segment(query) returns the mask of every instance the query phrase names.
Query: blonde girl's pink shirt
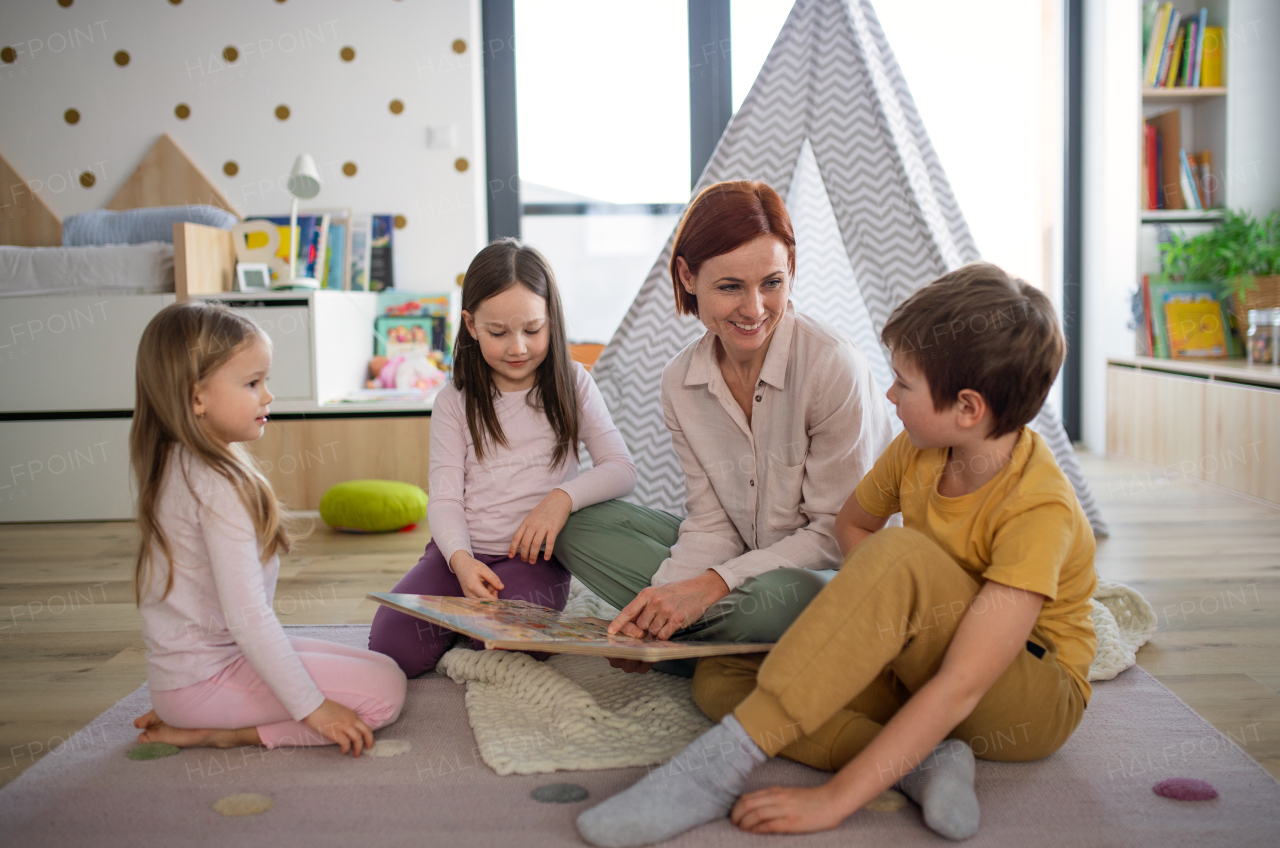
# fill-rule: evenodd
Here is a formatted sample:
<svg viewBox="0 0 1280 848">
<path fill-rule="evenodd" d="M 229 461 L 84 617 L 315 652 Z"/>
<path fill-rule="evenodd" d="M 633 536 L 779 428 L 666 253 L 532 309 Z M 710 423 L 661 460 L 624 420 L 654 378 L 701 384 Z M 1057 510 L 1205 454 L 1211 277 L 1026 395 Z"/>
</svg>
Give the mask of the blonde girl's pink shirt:
<svg viewBox="0 0 1280 848">
<path fill-rule="evenodd" d="M 157 518 L 172 551 L 172 562 L 153 544 L 150 579 L 140 608 L 148 663 L 148 686 L 154 690 L 178 689 L 209 679 L 243 656 L 295 719 L 300 720 L 318 708 L 325 699 L 293 649 L 272 607 L 280 561 L 275 555 L 264 566 L 252 519 L 234 486 L 186 448 L 173 447 L 166 468 L 157 505 Z M 161 598 L 170 567 L 174 572 L 173 586 L 167 597 Z"/>
<path fill-rule="evenodd" d="M 560 488 L 570 496 L 573 510 L 630 494 L 636 483 L 636 467 L 595 383 L 580 363 L 572 364 L 578 401 L 580 439 L 591 456 L 593 468 L 579 475 L 577 450 L 556 466 L 549 465 L 557 440 L 545 413 L 529 404 L 529 391 L 499 393 L 493 404 L 508 445 L 487 444 L 483 463 L 478 460 L 466 418 L 465 399 L 452 382 L 439 392 L 433 405 L 430 434 L 428 519 L 433 539 L 447 560 L 460 549 L 474 554 L 507 555 L 513 535 L 529 512 L 553 489 Z"/>
</svg>

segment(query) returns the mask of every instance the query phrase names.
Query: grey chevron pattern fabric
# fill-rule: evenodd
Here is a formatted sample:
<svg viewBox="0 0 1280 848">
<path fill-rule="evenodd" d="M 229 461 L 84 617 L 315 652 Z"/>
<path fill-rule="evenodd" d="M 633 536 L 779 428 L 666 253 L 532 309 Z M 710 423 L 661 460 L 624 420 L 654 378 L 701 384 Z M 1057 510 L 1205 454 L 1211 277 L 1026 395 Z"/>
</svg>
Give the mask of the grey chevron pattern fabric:
<svg viewBox="0 0 1280 848">
<path fill-rule="evenodd" d="M 797 269 L 793 298 L 798 308 L 839 328 L 867 355 L 880 388 L 887 388 L 891 370 L 878 335 L 893 309 L 919 287 L 947 271 L 978 258 L 978 252 L 869 0 L 797 0 L 752 88 L 725 131 L 694 192 L 724 180 L 763 179 L 785 197 L 797 238 Z M 684 515 L 684 479 L 663 421 L 660 399 L 661 369 L 677 353 L 705 330 L 697 318 L 676 315 L 669 271 L 674 232 L 592 373 L 639 469 L 639 483 L 630 501 Z M 1057 414 L 1046 404 L 1032 426 L 1045 437 L 1072 483 L 1098 535 L 1107 532 Z"/>
</svg>

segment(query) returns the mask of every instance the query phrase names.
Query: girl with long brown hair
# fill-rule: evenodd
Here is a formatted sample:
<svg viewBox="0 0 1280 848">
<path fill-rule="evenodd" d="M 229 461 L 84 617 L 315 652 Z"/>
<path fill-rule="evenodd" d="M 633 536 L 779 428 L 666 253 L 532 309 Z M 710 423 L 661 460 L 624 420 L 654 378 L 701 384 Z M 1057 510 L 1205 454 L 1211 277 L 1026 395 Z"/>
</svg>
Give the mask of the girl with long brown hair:
<svg viewBox="0 0 1280 848">
<path fill-rule="evenodd" d="M 135 591 L 142 616 L 153 710 L 135 720 L 141 742 L 167 742 L 183 748 L 336 744 L 356 756 L 373 745 L 372 730 L 396 720 L 404 701 L 406 681 L 398 667 L 381 654 L 317 640 L 286 636 L 272 608 L 280 554 L 291 546 L 272 487 L 241 444 L 262 436 L 272 397 L 266 386 L 273 352 L 268 337 L 250 320 L 220 305 L 189 301 L 163 308 L 144 330 L 137 354 L 136 403 L 130 436 L 131 461 L 138 486 L 138 524 L 142 535 L 135 573 Z"/>
<path fill-rule="evenodd" d="M 572 511 L 631 493 L 636 481 L 635 466 L 590 374 L 569 358 L 562 306 L 550 264 L 538 251 L 513 239 L 501 239 L 480 250 L 465 275 L 462 293 L 463 328 L 454 345 L 453 381 L 438 393 L 432 410 L 428 517 L 433 537 L 420 561 L 394 588 L 396 593 L 520 599 L 561 610 L 565 606 L 570 577 L 553 555 L 556 538 Z M 455 634 L 421 626 L 417 618 L 380 606 L 372 625 L 370 647 L 393 657 L 410 678 L 433 669 Z M 594 463 L 590 471 L 578 474 L 578 442 L 584 443 Z"/>
</svg>

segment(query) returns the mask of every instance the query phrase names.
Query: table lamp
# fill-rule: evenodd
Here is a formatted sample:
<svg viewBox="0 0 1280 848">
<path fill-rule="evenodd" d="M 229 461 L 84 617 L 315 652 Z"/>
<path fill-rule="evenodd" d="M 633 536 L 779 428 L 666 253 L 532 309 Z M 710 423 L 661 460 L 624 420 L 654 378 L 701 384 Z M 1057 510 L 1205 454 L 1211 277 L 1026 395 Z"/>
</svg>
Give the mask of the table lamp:
<svg viewBox="0 0 1280 848">
<path fill-rule="evenodd" d="M 291 207 L 290 224 L 290 246 L 289 279 L 285 285 L 318 288 L 318 282 L 315 278 L 297 276 L 296 271 L 297 258 L 300 247 L 297 243 L 298 237 L 298 229 L 297 220 L 299 199 L 312 199 L 320 192 L 321 184 L 317 167 L 312 157 L 304 152 L 297 157 L 287 181 L 287 189 L 293 198 Z"/>
</svg>

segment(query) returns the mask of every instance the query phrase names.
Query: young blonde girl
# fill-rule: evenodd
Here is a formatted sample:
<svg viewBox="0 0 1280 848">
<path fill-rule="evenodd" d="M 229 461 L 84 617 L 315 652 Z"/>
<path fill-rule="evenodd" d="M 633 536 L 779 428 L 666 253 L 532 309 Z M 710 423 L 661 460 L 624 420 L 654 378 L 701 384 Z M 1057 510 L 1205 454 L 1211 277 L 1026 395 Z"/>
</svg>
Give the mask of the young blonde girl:
<svg viewBox="0 0 1280 848">
<path fill-rule="evenodd" d="M 553 555 L 555 540 L 572 511 L 630 493 L 636 484 L 636 468 L 595 384 L 584 368 L 569 358 L 561 303 L 551 268 L 542 254 L 514 239 L 502 239 L 479 251 L 465 275 L 462 294 L 464 329 L 455 340 L 453 381 L 436 396 L 431 420 L 428 518 L 433 537 L 419 563 L 393 588 L 396 593 L 519 599 L 560 610 L 566 603 L 570 576 Z M 392 657 L 411 678 L 432 669 L 456 635 L 385 607 L 377 609 L 369 646 Z M 593 469 L 578 475 L 578 444 L 582 441 L 593 459 Z"/>
<path fill-rule="evenodd" d="M 356 756 L 374 744 L 372 730 L 396 720 L 403 704 L 407 680 L 397 666 L 379 653 L 286 635 L 272 608 L 281 552 L 291 547 L 273 490 L 240 443 L 261 437 L 272 397 L 266 386 L 272 355 L 269 339 L 249 320 L 221 306 L 189 301 L 162 309 L 144 331 L 137 354 L 136 405 L 130 436 L 131 461 L 139 488 L 138 519 L 141 537 L 134 587 L 142 616 L 153 710 L 133 723 L 142 730 L 138 741 L 168 742 L 183 747 L 337 745 Z"/>
</svg>

